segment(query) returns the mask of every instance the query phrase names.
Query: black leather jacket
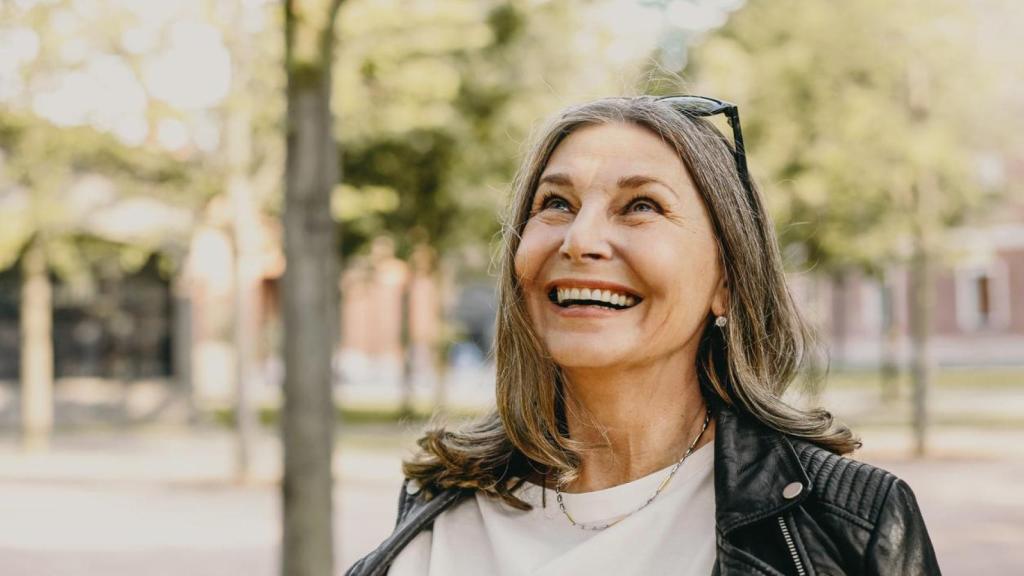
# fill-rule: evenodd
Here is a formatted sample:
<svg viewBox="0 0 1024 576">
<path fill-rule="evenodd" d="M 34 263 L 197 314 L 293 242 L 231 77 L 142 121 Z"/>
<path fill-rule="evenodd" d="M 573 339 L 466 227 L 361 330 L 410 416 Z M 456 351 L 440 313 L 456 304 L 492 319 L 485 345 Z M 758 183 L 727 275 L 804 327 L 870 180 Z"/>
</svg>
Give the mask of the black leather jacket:
<svg viewBox="0 0 1024 576">
<path fill-rule="evenodd" d="M 712 574 L 723 576 L 742 575 L 792 575 L 796 576 L 879 575 L 909 576 L 941 574 L 915 496 L 906 484 L 885 470 L 835 455 L 807 442 L 786 436 L 730 409 L 717 409 L 714 474 L 716 509 L 717 560 Z M 454 488 L 429 498 L 404 488 L 400 496 L 398 518 L 394 532 L 375 550 L 348 570 L 347 576 L 383 576 L 394 559 L 419 531 L 430 528 L 436 517 L 471 493 Z"/>
</svg>

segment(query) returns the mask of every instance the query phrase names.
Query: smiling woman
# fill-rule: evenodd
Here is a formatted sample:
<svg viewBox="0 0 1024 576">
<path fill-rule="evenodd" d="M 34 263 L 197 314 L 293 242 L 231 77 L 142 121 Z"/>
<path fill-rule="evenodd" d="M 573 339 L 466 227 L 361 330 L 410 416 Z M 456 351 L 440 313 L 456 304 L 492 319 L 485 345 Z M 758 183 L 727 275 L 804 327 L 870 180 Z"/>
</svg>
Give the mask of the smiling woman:
<svg viewBox="0 0 1024 576">
<path fill-rule="evenodd" d="M 570 374 L 576 368 L 617 367 L 607 374 L 637 382 L 654 382 L 643 373 L 656 363 L 676 374 L 693 374 L 692 389 L 697 390 L 694 365 L 700 332 L 710 311 L 719 316 L 726 314 L 727 292 L 720 264 L 719 251 L 708 215 L 692 180 L 672 149 L 648 129 L 629 124 L 614 123 L 588 126 L 570 134 L 553 153 L 541 177 L 515 257 L 516 275 L 526 302 L 531 325 L 571 384 L 580 380 Z M 627 304 L 619 310 L 591 302 L 592 290 L 602 294 L 607 288 Z M 588 392 L 598 387 L 635 394 L 638 385 L 588 384 Z M 561 303 L 550 300 L 552 291 L 571 292 Z M 580 336 L 600 332 L 601 338 Z M 571 398 L 587 393 L 579 389 Z M 613 406 L 623 408 L 623 400 Z"/>
<path fill-rule="evenodd" d="M 782 401 L 810 339 L 788 290 L 772 228 L 758 193 L 746 176 L 745 158 L 703 117 L 721 110 L 729 113 L 736 135 L 740 135 L 736 107 L 709 98 L 609 98 L 565 110 L 542 132 L 516 177 L 504 237 L 496 340 L 497 402 L 495 413 L 461 430 L 431 430 L 420 441 L 421 453 L 405 465 L 406 480 L 395 533 L 348 573 L 405 575 L 518 574 L 538 576 L 573 574 L 897 574 L 933 574 L 939 571 L 911 489 L 887 472 L 839 456 L 858 447 L 853 434 L 823 410 L 799 410 Z"/>
</svg>

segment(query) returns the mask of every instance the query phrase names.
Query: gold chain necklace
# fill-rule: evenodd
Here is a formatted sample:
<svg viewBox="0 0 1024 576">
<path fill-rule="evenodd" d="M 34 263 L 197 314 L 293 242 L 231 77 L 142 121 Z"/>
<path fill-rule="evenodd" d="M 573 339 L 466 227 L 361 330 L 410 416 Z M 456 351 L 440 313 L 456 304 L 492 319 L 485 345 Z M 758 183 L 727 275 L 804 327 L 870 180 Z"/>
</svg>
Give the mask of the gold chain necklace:
<svg viewBox="0 0 1024 576">
<path fill-rule="evenodd" d="M 682 457 L 674 464 L 666 478 L 661 483 L 656 490 L 642 505 L 612 522 L 603 524 L 589 524 L 577 523 L 568 512 L 565 506 L 562 493 L 557 482 L 555 486 L 556 498 L 561 511 L 573 526 L 583 530 L 600 531 L 610 527 L 645 508 L 653 502 L 668 485 L 686 458 L 690 455 L 708 427 L 711 417 L 711 410 L 708 406 L 702 426 L 698 434 L 689 445 Z"/>
</svg>

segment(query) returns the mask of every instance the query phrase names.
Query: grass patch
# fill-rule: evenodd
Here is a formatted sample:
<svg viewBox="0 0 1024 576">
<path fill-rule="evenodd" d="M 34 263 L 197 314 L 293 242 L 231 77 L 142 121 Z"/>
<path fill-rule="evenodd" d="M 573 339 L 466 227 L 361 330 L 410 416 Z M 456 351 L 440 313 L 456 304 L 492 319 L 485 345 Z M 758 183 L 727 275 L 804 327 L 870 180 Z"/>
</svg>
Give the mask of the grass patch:
<svg viewBox="0 0 1024 576">
<path fill-rule="evenodd" d="M 928 418 L 928 429 L 959 428 L 969 428 L 990 431 L 1019 430 L 1024 429 L 1024 417 L 1020 418 L 979 414 L 931 414 Z M 850 425 L 855 431 L 860 428 L 909 428 L 913 425 L 909 416 L 888 416 L 843 418 L 844 423 Z"/>
<path fill-rule="evenodd" d="M 385 425 L 402 427 L 406 426 L 418 429 L 429 422 L 436 415 L 433 407 L 426 405 L 414 405 L 412 412 L 401 411 L 398 406 L 382 405 L 355 406 L 337 407 L 336 422 L 341 425 L 358 427 L 362 426 Z M 236 421 L 234 408 L 218 408 L 211 411 L 210 415 L 214 423 L 226 427 L 233 427 Z M 280 421 L 280 410 L 275 407 L 265 407 L 258 410 L 258 420 L 261 425 L 267 427 L 277 427 Z M 456 421 L 469 419 L 480 415 L 479 411 L 457 408 L 445 410 L 442 414 L 444 421 Z"/>
<path fill-rule="evenodd" d="M 431 407 L 427 405 L 417 405 L 412 413 L 404 413 L 393 406 L 372 406 L 338 407 L 336 415 L 336 443 L 343 448 L 370 452 L 404 450 L 414 451 L 416 441 L 435 415 Z M 230 408 L 218 408 L 207 413 L 214 424 L 231 429 L 235 424 L 235 410 Z M 479 416 L 479 412 L 462 408 L 444 411 L 439 419 L 441 423 L 456 423 Z M 275 408 L 264 408 L 259 411 L 259 424 L 266 428 L 277 428 L 281 412 Z"/>
<path fill-rule="evenodd" d="M 977 387 L 982 388 L 1017 388 L 1024 389 L 1024 367 L 994 367 L 990 368 L 940 368 L 934 372 L 933 384 L 938 387 L 961 388 Z M 882 388 L 882 379 L 879 370 L 832 370 L 823 382 L 825 388 Z M 907 391 L 912 385 L 910 372 L 902 372 L 895 380 L 896 388 Z"/>
</svg>

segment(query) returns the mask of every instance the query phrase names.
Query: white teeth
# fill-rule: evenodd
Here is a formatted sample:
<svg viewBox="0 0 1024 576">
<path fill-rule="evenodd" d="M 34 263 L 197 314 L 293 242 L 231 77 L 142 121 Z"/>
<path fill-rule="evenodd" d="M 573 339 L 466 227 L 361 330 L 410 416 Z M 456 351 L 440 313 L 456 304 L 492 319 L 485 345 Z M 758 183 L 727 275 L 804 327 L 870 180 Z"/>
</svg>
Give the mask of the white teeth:
<svg viewBox="0 0 1024 576">
<path fill-rule="evenodd" d="M 605 302 L 617 306 L 632 306 L 636 304 L 637 299 L 630 295 L 615 293 L 609 290 L 604 290 L 585 288 L 556 288 L 556 294 L 557 302 L 560 304 L 568 300 L 585 300 Z"/>
</svg>

